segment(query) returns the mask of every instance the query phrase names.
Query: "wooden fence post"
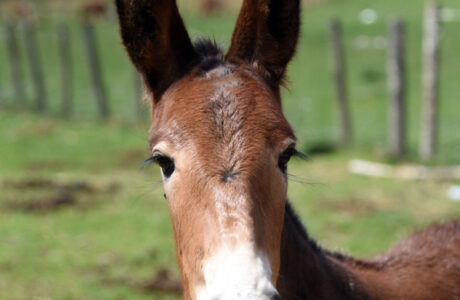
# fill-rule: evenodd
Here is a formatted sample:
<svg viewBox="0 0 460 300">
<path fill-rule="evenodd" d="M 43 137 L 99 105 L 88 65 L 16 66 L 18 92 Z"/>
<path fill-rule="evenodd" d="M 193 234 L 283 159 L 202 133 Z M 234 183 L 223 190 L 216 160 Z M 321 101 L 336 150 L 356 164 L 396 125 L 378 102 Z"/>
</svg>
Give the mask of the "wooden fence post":
<svg viewBox="0 0 460 300">
<path fill-rule="evenodd" d="M 352 142 L 352 134 L 350 118 L 350 113 L 348 105 L 348 101 L 346 87 L 346 69 L 344 59 L 344 49 L 342 35 L 342 28 L 341 23 L 335 19 L 331 21 L 330 28 L 330 33 L 333 57 L 333 69 L 337 94 L 340 113 L 341 129 L 341 145 L 346 146 Z"/>
<path fill-rule="evenodd" d="M 82 23 L 83 34 L 87 52 L 91 78 L 97 104 L 99 111 L 100 118 L 106 120 L 110 115 L 110 110 L 108 104 L 106 91 L 103 83 L 100 64 L 100 61 L 95 38 L 93 25 L 91 23 L 88 18 Z"/>
<path fill-rule="evenodd" d="M 436 151 L 438 123 L 438 100 L 439 78 L 440 42 L 439 36 L 440 28 L 440 6 L 435 2 L 430 2 L 426 8 L 424 26 L 423 56 L 424 62 L 424 66 L 422 83 L 423 91 L 423 102 L 421 124 L 420 147 L 420 155 L 421 159 L 426 161 L 432 159 Z"/>
<path fill-rule="evenodd" d="M 406 153 L 406 124 L 405 89 L 404 46 L 404 23 L 400 20 L 396 20 L 390 23 L 389 30 L 387 61 L 388 83 L 390 99 L 389 98 L 388 121 L 388 139 L 390 155 L 395 158 L 400 158 Z"/>
<path fill-rule="evenodd" d="M 3 103 L 4 105 L 4 100 L 3 83 L 3 72 L 0 72 L 0 107 Z"/>
<path fill-rule="evenodd" d="M 61 69 L 61 84 L 62 90 L 61 95 L 62 99 L 61 108 L 62 115 L 65 117 L 70 117 L 73 112 L 73 102 L 72 95 L 73 97 L 72 72 L 72 62 L 70 46 L 69 29 L 67 25 L 62 22 L 58 27 L 58 45 L 60 57 Z"/>
<path fill-rule="evenodd" d="M 136 115 L 139 120 L 143 118 L 143 84 L 142 79 L 140 75 L 137 70 L 134 69 L 133 75 L 134 81 L 134 98 L 136 111 Z"/>
<path fill-rule="evenodd" d="M 25 87 L 21 61 L 20 50 L 18 41 L 16 33 L 16 25 L 11 21 L 7 21 L 5 28 L 5 35 L 6 43 L 10 64 L 11 75 L 11 79 L 13 87 L 15 100 L 17 101 L 20 106 L 24 106 L 26 104 L 26 100 Z"/>
<path fill-rule="evenodd" d="M 26 50 L 30 67 L 33 85 L 34 85 L 36 101 L 36 108 L 37 112 L 42 113 L 47 110 L 47 106 L 46 91 L 42 69 L 39 51 L 35 35 L 35 29 L 33 25 L 30 20 L 25 19 L 23 25 L 24 23 L 24 34 Z"/>
</svg>

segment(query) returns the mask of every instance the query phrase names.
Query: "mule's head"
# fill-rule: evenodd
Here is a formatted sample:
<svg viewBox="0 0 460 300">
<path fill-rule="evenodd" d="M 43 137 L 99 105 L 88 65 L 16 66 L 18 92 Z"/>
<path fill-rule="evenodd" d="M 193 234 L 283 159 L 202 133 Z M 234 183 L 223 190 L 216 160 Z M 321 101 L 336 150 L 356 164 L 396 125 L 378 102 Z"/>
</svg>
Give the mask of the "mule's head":
<svg viewBox="0 0 460 300">
<path fill-rule="evenodd" d="M 287 64 L 294 54 L 299 30 L 299 0 L 245 0 L 239 17 L 230 48 L 226 56 L 211 42 L 191 43 L 179 14 L 174 0 L 117 0 L 117 5 L 123 41 L 134 64 L 142 75 L 149 91 L 152 108 L 152 122 L 149 141 L 152 157 L 162 168 L 165 193 L 168 201 L 175 234 L 177 253 L 182 272 L 186 299 L 216 299 L 220 300 L 277 299 L 276 284 L 280 263 L 280 244 L 287 187 L 286 165 L 292 155 L 296 154 L 294 133 L 282 113 L 279 89 Z"/>
</svg>

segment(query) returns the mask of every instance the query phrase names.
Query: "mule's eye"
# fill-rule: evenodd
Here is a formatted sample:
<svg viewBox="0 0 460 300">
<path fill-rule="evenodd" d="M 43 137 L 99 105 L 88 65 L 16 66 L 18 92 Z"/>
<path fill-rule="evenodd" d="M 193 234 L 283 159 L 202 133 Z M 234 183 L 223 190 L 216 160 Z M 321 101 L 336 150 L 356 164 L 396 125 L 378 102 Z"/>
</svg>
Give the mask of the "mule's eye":
<svg viewBox="0 0 460 300">
<path fill-rule="evenodd" d="M 153 156 L 156 163 L 161 167 L 163 175 L 166 177 L 164 178 L 169 178 L 173 173 L 175 169 L 174 161 L 170 158 L 166 156 L 158 154 Z"/>
<path fill-rule="evenodd" d="M 286 150 L 281 154 L 280 155 L 278 161 L 278 166 L 283 173 L 286 174 L 287 170 L 287 165 L 292 156 L 296 153 L 296 150 L 293 148 L 289 148 Z"/>
</svg>

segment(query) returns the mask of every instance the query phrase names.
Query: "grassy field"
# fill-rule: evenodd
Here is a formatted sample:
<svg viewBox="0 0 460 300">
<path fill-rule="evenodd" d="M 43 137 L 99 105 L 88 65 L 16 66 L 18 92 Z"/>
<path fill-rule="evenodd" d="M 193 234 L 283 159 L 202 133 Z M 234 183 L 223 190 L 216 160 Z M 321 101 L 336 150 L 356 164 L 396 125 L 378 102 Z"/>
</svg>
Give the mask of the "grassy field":
<svg viewBox="0 0 460 300">
<path fill-rule="evenodd" d="M 105 124 L 97 122 L 78 21 L 71 19 L 74 46 L 76 91 L 75 96 L 76 115 L 70 122 L 59 119 L 59 68 L 56 57 L 55 25 L 65 19 L 62 15 L 50 15 L 40 23 L 38 32 L 52 112 L 43 118 L 13 107 L 4 44 L 0 42 L 0 86 L 4 101 L 0 113 L 0 299 L 180 299 L 179 295 L 145 289 L 163 269 L 175 280 L 178 275 L 167 205 L 163 198 L 159 172 L 156 167 L 141 170 L 137 167 L 148 155 L 146 144 L 148 121 L 134 120 L 133 77 L 132 69 L 120 45 L 115 22 L 100 21 L 97 28 L 105 78 L 114 113 L 113 119 Z M 314 156 L 311 162 L 293 161 L 290 166 L 289 196 L 311 233 L 323 246 L 364 257 L 371 256 L 384 250 L 399 239 L 431 223 L 460 217 L 460 205 L 446 198 L 447 190 L 453 181 L 401 181 L 365 178 L 348 174 L 347 167 L 348 160 L 358 157 L 385 161 L 386 95 L 385 52 L 381 50 L 364 50 L 355 48 L 356 37 L 364 35 L 377 36 L 385 34 L 387 21 L 396 16 L 404 17 L 408 25 L 409 129 L 411 153 L 406 160 L 416 160 L 420 105 L 420 57 L 422 1 L 377 1 L 349 0 L 314 6 L 303 12 L 304 23 L 299 51 L 289 71 L 291 86 L 284 94 L 285 113 L 295 128 L 302 148 L 308 149 L 316 145 L 334 143 L 338 134 L 337 114 L 331 80 L 327 33 L 327 25 L 331 15 L 341 17 L 345 26 L 351 102 L 354 119 L 356 144 L 350 149 Z M 460 164 L 460 120 L 458 116 L 460 88 L 457 82 L 460 65 L 458 30 L 460 23 L 444 23 L 443 28 L 443 53 L 440 151 L 435 164 Z M 218 42 L 227 46 L 235 19 L 234 15 L 205 19 L 187 13 L 185 20 L 193 36 L 207 35 L 214 36 Z M 374 25 L 362 25 L 357 16 L 364 7 L 374 7 L 380 15 Z M 458 0 L 443 1 L 446 6 L 460 9 Z"/>
<path fill-rule="evenodd" d="M 159 270 L 168 269 L 174 278 L 178 278 L 173 242 L 166 202 L 162 198 L 161 185 L 157 167 L 140 171 L 137 166 L 147 155 L 144 138 L 146 126 L 115 123 L 105 125 L 69 123 L 54 119 L 41 119 L 25 113 L 13 115 L 2 112 L 0 116 L 1 131 L 0 164 L 0 299 L 177 299 L 176 295 L 147 292 L 141 288 L 154 279 Z M 445 196 L 450 182 L 406 182 L 372 179 L 348 175 L 346 161 L 360 154 L 344 151 L 339 153 L 315 157 L 312 162 L 292 161 L 289 196 L 311 232 L 324 246 L 363 257 L 378 253 L 402 237 L 435 221 L 444 221 L 460 216 L 460 207 Z"/>
</svg>

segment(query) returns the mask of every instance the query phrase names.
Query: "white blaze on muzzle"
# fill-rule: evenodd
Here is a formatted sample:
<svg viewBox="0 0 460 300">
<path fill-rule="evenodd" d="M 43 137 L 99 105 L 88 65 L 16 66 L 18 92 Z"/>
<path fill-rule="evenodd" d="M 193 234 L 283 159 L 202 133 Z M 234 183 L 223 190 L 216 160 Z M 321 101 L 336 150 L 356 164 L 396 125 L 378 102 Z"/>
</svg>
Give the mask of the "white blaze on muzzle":
<svg viewBox="0 0 460 300">
<path fill-rule="evenodd" d="M 196 288 L 196 300 L 264 300 L 273 299 L 277 292 L 271 282 L 271 277 L 272 273 L 268 259 L 264 254 L 256 253 L 253 245 L 248 244 L 243 246 L 237 246 L 231 250 L 225 246 L 215 255 L 203 263 L 203 268 L 205 286 Z"/>
</svg>

